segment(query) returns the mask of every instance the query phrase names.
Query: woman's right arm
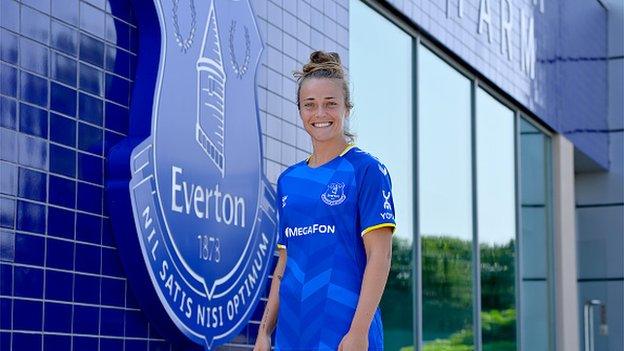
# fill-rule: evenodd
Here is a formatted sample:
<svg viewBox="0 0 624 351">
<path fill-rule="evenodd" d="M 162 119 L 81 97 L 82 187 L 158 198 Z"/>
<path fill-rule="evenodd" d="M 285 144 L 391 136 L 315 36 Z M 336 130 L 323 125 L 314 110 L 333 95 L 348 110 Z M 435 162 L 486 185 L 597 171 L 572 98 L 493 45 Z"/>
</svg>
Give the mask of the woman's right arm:
<svg viewBox="0 0 624 351">
<path fill-rule="evenodd" d="M 265 309 L 260 326 L 258 330 L 258 334 L 254 348 L 254 351 L 269 351 L 271 348 L 271 335 L 275 327 L 279 308 L 279 294 L 280 284 L 284 273 L 286 262 L 286 249 L 280 248 L 278 251 L 279 257 L 274 272 L 267 303 Z"/>
</svg>

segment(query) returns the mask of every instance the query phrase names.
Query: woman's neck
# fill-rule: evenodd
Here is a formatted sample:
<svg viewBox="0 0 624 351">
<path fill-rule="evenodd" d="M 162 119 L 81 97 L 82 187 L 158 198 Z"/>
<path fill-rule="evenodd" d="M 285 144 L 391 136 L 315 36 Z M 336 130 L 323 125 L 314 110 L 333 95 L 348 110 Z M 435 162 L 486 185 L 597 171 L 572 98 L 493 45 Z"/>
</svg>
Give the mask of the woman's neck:
<svg viewBox="0 0 624 351">
<path fill-rule="evenodd" d="M 339 155 L 345 150 L 349 143 L 343 138 L 339 138 L 341 139 L 323 142 L 319 142 L 313 141 L 313 153 L 309 159 L 308 164 L 313 167 L 321 165 L 328 162 L 333 159 Z"/>
</svg>

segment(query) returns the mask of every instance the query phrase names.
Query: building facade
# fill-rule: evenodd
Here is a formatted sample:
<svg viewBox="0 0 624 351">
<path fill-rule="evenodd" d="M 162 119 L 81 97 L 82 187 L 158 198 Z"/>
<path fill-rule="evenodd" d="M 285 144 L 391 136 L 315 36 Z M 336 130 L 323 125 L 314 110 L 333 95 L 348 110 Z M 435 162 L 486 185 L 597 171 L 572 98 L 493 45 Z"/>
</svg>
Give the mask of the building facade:
<svg viewBox="0 0 624 351">
<path fill-rule="evenodd" d="M 359 146 L 379 157 L 391 170 L 398 226 L 393 239 L 393 262 L 381 306 L 386 350 L 581 350 L 593 343 L 596 350 L 621 350 L 624 345 L 624 11 L 622 1 L 468 0 L 252 0 L 251 5 L 262 47 L 254 83 L 261 132 L 262 170 L 273 187 L 283 169 L 309 155 L 312 146 L 298 116 L 292 72 L 302 67 L 313 50 L 337 51 L 348 70 L 354 106 L 349 122 Z M 0 350 L 177 350 L 180 344 L 163 335 L 128 270 L 129 254 L 118 246 L 124 235 L 137 235 L 112 224 L 110 149 L 151 126 L 133 116 L 153 103 L 137 87 L 157 78 L 140 67 L 151 44 L 141 41 L 154 19 L 142 12 L 146 2 L 123 0 L 0 0 Z M 221 174 L 233 159 L 225 158 L 223 135 L 212 141 L 208 135 L 232 121 L 223 116 L 224 65 L 231 61 L 243 77 L 245 50 L 204 50 L 196 73 L 209 87 L 210 112 L 220 116 L 215 125 L 197 119 L 197 140 Z M 207 8 L 227 4 L 228 0 L 154 1 L 174 8 L 165 15 L 173 21 L 175 49 L 184 51 L 209 40 L 215 15 Z M 268 292 L 266 288 L 247 324 L 219 350 L 251 349 Z M 253 37 L 243 29 L 239 45 L 252 51 Z M 195 14 L 204 7 L 207 20 Z M 230 45 L 237 40 L 230 26 Z"/>
</svg>

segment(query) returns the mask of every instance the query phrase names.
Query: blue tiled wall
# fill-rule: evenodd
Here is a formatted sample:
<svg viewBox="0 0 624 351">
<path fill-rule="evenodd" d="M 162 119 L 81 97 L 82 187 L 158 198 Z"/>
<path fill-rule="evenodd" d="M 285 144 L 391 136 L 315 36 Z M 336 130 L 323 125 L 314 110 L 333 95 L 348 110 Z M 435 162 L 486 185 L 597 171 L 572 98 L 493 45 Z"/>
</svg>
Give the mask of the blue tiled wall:
<svg viewBox="0 0 624 351">
<path fill-rule="evenodd" d="M 576 147 L 604 167 L 608 167 L 607 102 L 607 27 L 607 12 L 597 0 L 567 0 L 563 1 L 539 0 L 510 0 L 512 21 L 511 38 L 511 60 L 501 50 L 501 4 L 506 1 L 482 0 L 389 0 L 388 3 L 411 20 L 427 33 L 532 112 L 547 125 L 568 137 Z M 535 19 L 536 62 L 534 81 L 520 69 L 520 9 L 526 18 L 530 15 Z M 491 42 L 488 41 L 486 26 L 478 33 L 480 3 L 489 4 L 491 20 Z M 458 6 L 463 3 L 463 16 L 459 17 Z M 544 3 L 544 12 L 540 8 L 540 3 Z"/>
<path fill-rule="evenodd" d="M 126 135 L 128 128 L 128 111 L 136 62 L 137 30 L 130 2 L 125 0 L 0 0 L 0 337 L 0 350 L 171 350 L 172 346 L 160 337 L 137 305 L 119 259 L 107 212 L 104 189 L 106 157 L 109 148 Z M 348 1 L 282 1 L 252 0 L 265 47 L 257 77 L 266 174 L 274 184 L 285 167 L 306 156 L 311 150 L 310 140 L 300 124 L 295 103 L 295 82 L 290 73 L 305 63 L 312 49 L 332 50 L 341 54 L 344 64 L 348 65 Z M 253 344 L 263 306 L 261 302 L 248 327 L 223 350 L 246 349 Z"/>
<path fill-rule="evenodd" d="M 134 73 L 137 28 L 130 7 L 122 1 L 36 0 L 22 1 L 0 0 L 0 173 L 0 350 L 8 350 L 160 350 L 169 349 L 169 345 L 152 330 L 129 290 L 117 253 L 104 203 L 104 174 L 105 156 L 109 148 L 127 133 L 128 125 L 128 108 Z"/>
</svg>

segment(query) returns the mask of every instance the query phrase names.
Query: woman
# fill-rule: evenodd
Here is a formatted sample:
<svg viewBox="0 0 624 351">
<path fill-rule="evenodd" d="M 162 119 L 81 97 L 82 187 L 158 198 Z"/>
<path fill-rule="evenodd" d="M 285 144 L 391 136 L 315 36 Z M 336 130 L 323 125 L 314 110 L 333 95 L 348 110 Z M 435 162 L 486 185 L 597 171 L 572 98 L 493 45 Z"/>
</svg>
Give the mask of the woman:
<svg viewBox="0 0 624 351">
<path fill-rule="evenodd" d="M 295 76 L 298 82 L 297 97 L 299 112 L 305 129 L 312 139 L 313 153 L 309 158 L 286 169 L 279 177 L 277 187 L 279 217 L 278 234 L 279 258 L 274 272 L 268 300 L 253 350 L 262 351 L 271 349 L 271 336 L 277 318 L 276 350 L 383 350 L 383 329 L 378 305 L 386 283 L 391 261 L 391 238 L 395 225 L 390 179 L 386 168 L 377 159 L 349 143 L 353 138 L 346 127 L 352 106 L 346 78 L 337 54 L 317 51 L 310 55 L 310 61 Z"/>
</svg>

